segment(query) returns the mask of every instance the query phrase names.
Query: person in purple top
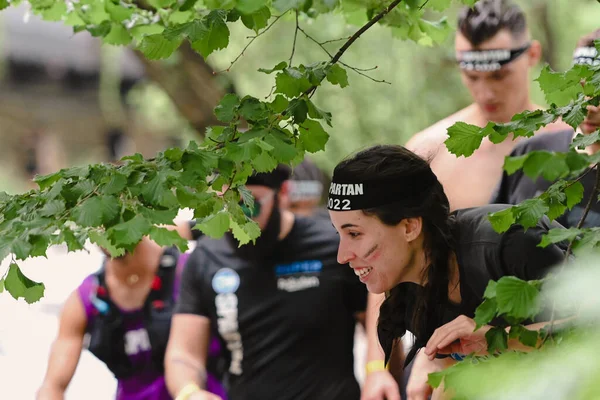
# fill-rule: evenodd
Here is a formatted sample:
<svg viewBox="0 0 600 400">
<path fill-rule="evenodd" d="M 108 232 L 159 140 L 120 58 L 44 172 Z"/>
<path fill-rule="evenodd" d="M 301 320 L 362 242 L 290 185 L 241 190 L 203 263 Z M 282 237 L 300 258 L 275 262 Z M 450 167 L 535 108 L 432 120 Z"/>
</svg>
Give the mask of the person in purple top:
<svg viewBox="0 0 600 400">
<path fill-rule="evenodd" d="M 37 400 L 48 400 L 63 399 L 66 389 L 74 374 L 82 348 L 86 348 L 105 364 L 118 380 L 116 400 L 172 400 L 165 386 L 163 360 L 170 331 L 171 317 L 177 295 L 181 270 L 187 255 L 180 256 L 175 248 L 164 248 L 145 237 L 132 252 L 116 258 L 107 257 L 101 269 L 86 278 L 78 288 L 69 296 L 62 311 L 58 336 L 52 347 L 46 375 L 37 395 Z M 211 391 L 223 397 L 225 392 L 217 377 L 211 376 Z M 220 345 L 217 341 L 211 348 L 214 354 L 219 354 Z"/>
</svg>

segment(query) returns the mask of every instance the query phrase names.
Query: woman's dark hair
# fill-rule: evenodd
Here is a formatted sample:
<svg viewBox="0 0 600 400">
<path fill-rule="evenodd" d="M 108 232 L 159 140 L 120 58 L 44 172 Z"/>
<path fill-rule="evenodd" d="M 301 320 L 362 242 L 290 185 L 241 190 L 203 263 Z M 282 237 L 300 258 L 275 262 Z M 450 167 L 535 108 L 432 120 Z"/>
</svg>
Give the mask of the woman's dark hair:
<svg viewBox="0 0 600 400">
<path fill-rule="evenodd" d="M 521 8 L 511 0 L 480 0 L 471 8 L 467 7 L 462 10 L 458 19 L 458 29 L 463 36 L 474 46 L 478 46 L 495 36 L 499 32 L 504 29 L 508 30 L 514 38 L 518 39 L 522 37 L 525 32 L 527 27 L 526 18 Z"/>
<path fill-rule="evenodd" d="M 381 306 L 378 327 L 379 338 L 388 360 L 393 341 L 410 329 L 420 342 L 426 341 L 438 326 L 440 305 L 448 302 L 449 268 L 448 260 L 454 248 L 452 237 L 453 219 L 449 214 L 449 202 L 441 184 L 434 175 L 428 162 L 402 146 L 380 145 L 366 149 L 343 161 L 335 168 L 334 175 L 353 176 L 356 181 L 377 181 L 392 182 L 402 188 L 402 196 L 387 205 L 361 210 L 367 215 L 377 217 L 384 225 L 395 226 L 404 219 L 412 217 L 422 217 L 424 237 L 424 248 L 427 264 L 422 276 L 423 289 L 409 284 L 401 284 L 391 289 L 388 297 Z M 409 304 L 413 305 L 413 315 L 407 314 L 410 308 Z"/>
</svg>

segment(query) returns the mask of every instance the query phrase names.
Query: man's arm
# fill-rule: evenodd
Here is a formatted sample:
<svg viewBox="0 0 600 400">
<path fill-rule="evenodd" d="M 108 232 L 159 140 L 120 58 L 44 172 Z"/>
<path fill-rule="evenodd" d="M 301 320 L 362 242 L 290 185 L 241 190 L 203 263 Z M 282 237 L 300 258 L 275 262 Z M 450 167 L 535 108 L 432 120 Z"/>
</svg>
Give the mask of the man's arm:
<svg viewBox="0 0 600 400">
<path fill-rule="evenodd" d="M 58 336 L 52 346 L 46 374 L 43 382 L 37 394 L 37 400 L 62 400 L 67 387 L 71 380 L 75 372 L 80 357 L 87 321 L 84 308 L 77 292 L 75 290 L 70 296 L 66 302 L 61 315 Z"/>
<path fill-rule="evenodd" d="M 184 388 L 194 384 L 201 388 L 205 387 L 206 375 L 206 364 L 210 334 L 210 320 L 202 316 L 190 314 L 177 314 L 173 316 L 170 335 L 165 357 L 165 377 L 168 389 L 174 398 L 179 395 Z M 207 392 L 198 390 L 190 399 L 194 398 L 221 399 Z"/>
</svg>

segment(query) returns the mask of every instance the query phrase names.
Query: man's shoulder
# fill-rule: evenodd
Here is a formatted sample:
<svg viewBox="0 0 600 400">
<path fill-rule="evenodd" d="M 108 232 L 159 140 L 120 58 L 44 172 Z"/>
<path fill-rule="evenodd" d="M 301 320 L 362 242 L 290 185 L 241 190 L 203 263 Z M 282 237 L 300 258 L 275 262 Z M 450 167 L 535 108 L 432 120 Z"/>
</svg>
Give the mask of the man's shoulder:
<svg viewBox="0 0 600 400">
<path fill-rule="evenodd" d="M 435 154 L 443 144 L 448 137 L 447 129 L 456 123 L 468 119 L 467 115 L 469 111 L 469 106 L 437 122 L 412 136 L 405 145 L 406 148 L 425 158 L 436 155 Z"/>
<path fill-rule="evenodd" d="M 533 151 L 539 150 L 556 151 L 558 152 L 567 151 L 572 140 L 574 132 L 572 129 L 564 129 L 566 130 L 552 131 L 548 131 L 543 133 L 539 132 L 532 137 L 518 143 L 513 150 L 512 155 L 523 155 Z"/>
</svg>

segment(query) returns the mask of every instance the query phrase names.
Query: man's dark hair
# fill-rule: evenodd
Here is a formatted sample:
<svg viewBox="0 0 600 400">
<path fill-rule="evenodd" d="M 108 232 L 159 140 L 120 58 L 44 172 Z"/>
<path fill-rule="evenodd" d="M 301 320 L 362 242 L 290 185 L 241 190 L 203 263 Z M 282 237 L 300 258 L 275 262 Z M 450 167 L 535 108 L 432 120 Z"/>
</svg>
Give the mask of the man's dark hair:
<svg viewBox="0 0 600 400">
<path fill-rule="evenodd" d="M 492 38 L 503 29 L 508 30 L 514 38 L 520 38 L 526 31 L 527 24 L 525 15 L 520 7 L 511 0 L 480 0 L 471 8 L 467 7 L 462 10 L 458 19 L 458 29 L 463 36 L 475 47 Z"/>
</svg>

